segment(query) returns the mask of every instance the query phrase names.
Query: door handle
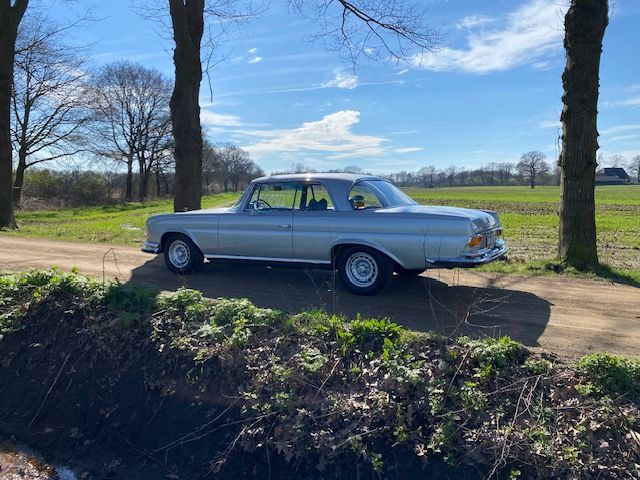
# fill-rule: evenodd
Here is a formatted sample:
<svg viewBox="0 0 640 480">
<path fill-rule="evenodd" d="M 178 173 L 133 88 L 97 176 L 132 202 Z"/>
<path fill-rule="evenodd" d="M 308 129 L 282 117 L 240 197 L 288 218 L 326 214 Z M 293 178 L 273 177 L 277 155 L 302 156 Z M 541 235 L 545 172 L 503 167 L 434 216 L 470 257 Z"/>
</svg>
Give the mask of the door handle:
<svg viewBox="0 0 640 480">
<path fill-rule="evenodd" d="M 282 229 L 289 229 L 291 228 L 291 224 L 280 224 L 278 227 Z"/>
</svg>

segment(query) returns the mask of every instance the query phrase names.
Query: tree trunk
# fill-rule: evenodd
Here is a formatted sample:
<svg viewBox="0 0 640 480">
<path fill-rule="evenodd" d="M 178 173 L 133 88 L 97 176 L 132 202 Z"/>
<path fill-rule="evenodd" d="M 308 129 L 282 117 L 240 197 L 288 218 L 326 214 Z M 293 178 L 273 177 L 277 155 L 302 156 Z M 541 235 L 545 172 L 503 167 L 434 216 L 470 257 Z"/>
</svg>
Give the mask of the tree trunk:
<svg viewBox="0 0 640 480">
<path fill-rule="evenodd" d="M 126 182 L 125 201 L 129 202 L 133 201 L 133 155 L 129 154 L 127 157 L 127 171 Z"/>
<path fill-rule="evenodd" d="M 172 126 L 175 144 L 175 180 L 174 211 L 198 210 L 201 206 L 202 151 L 203 147 L 200 120 L 199 93 L 202 73 L 200 54 L 201 41 L 204 27 L 204 0 L 169 0 L 174 39 L 176 46 L 174 51 L 175 79 L 174 88 L 170 103 Z"/>
<path fill-rule="evenodd" d="M 26 152 L 23 147 L 19 149 L 18 156 L 18 164 L 16 168 L 15 177 L 13 183 L 12 199 L 15 207 L 19 206 L 21 201 L 21 197 L 22 189 L 24 181 L 24 174 L 27 167 L 26 164 Z"/>
<path fill-rule="evenodd" d="M 595 186 L 596 153 L 599 146 L 597 140 L 597 109 L 599 82 L 599 69 L 603 37 L 608 21 L 608 0 L 573 0 L 565 17 L 565 34 L 566 66 L 562 77 L 564 90 L 561 120 L 563 124 L 562 149 L 559 163 L 561 171 L 561 195 L 558 257 L 562 262 L 579 269 L 589 269 L 598 265 L 596 238 L 594 184 Z"/>
<path fill-rule="evenodd" d="M 140 202 L 144 202 L 147 196 L 147 190 L 149 175 L 148 168 L 146 168 L 146 162 L 144 158 L 139 159 L 139 177 L 138 181 L 139 185 L 139 189 L 138 193 Z"/>
<path fill-rule="evenodd" d="M 531 172 L 530 179 L 530 185 L 531 189 L 534 189 L 535 187 L 535 172 Z"/>
<path fill-rule="evenodd" d="M 12 148 L 10 136 L 10 111 L 14 69 L 15 47 L 18 26 L 28 5 L 28 0 L 16 0 L 13 6 L 11 1 L 3 0 L 0 3 L 0 228 L 16 228 L 12 188 Z"/>
<path fill-rule="evenodd" d="M 160 172 L 158 168 L 156 168 L 155 173 L 155 177 L 156 195 L 159 199 L 161 195 L 161 193 Z"/>
</svg>

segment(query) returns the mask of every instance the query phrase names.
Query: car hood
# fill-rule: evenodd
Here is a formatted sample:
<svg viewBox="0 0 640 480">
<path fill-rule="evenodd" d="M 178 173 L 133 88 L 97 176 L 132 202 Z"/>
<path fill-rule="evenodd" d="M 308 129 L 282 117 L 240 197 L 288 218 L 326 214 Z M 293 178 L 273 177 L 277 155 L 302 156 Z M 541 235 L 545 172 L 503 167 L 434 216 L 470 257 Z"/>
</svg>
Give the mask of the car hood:
<svg viewBox="0 0 640 480">
<path fill-rule="evenodd" d="M 476 231 L 485 231 L 500 226 L 498 214 L 495 212 L 456 207 L 442 206 L 416 205 L 409 205 L 385 209 L 384 212 L 395 213 L 400 213 L 419 214 L 437 217 L 444 217 L 466 219 L 472 222 Z"/>
</svg>

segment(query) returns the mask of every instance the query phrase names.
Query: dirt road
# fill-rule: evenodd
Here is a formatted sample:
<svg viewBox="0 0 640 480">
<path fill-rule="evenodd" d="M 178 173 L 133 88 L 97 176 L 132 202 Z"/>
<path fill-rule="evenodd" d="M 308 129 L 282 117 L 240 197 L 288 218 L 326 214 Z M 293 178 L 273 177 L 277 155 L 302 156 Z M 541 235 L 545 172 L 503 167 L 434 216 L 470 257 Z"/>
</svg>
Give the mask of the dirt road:
<svg viewBox="0 0 640 480">
<path fill-rule="evenodd" d="M 123 282 L 172 290 L 184 285 L 202 290 L 208 297 L 246 297 L 258 305 L 293 312 L 315 308 L 352 316 L 359 312 L 364 316 L 385 316 L 410 328 L 423 331 L 436 330 L 446 334 L 496 335 L 507 334 L 531 347 L 538 347 L 568 358 L 595 351 L 607 351 L 633 356 L 640 356 L 640 288 L 594 281 L 565 278 L 525 277 L 460 270 L 437 270 L 418 278 L 406 279 L 395 277 L 387 290 L 376 297 L 362 297 L 351 295 L 341 287 L 330 271 L 217 262 L 206 264 L 199 274 L 187 277 L 173 275 L 166 269 L 162 258 L 146 254 L 132 247 L 62 242 L 4 236 L 0 235 L 0 271 L 22 271 L 34 268 L 46 268 L 56 265 L 65 271 L 77 266 L 83 274 L 100 278 L 117 278 Z"/>
</svg>

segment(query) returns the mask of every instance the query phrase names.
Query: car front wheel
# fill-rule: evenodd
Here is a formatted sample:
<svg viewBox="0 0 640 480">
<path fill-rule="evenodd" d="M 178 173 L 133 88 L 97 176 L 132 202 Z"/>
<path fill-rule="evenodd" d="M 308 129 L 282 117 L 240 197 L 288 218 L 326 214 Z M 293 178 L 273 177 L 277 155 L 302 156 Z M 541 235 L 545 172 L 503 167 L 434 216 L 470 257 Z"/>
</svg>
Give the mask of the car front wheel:
<svg viewBox="0 0 640 480">
<path fill-rule="evenodd" d="M 195 245 L 191 239 L 184 235 L 176 234 L 167 239 L 164 245 L 164 258 L 168 269 L 174 273 L 183 274 L 191 274 L 197 272 L 204 262 L 204 257 L 199 248 Z"/>
<path fill-rule="evenodd" d="M 341 281 L 347 289 L 353 293 L 361 295 L 373 295 L 384 289 L 388 284 L 393 273 L 389 259 L 382 254 L 372 249 L 365 247 L 353 247 L 347 249 L 340 254 L 337 264 L 339 277 Z"/>
</svg>

